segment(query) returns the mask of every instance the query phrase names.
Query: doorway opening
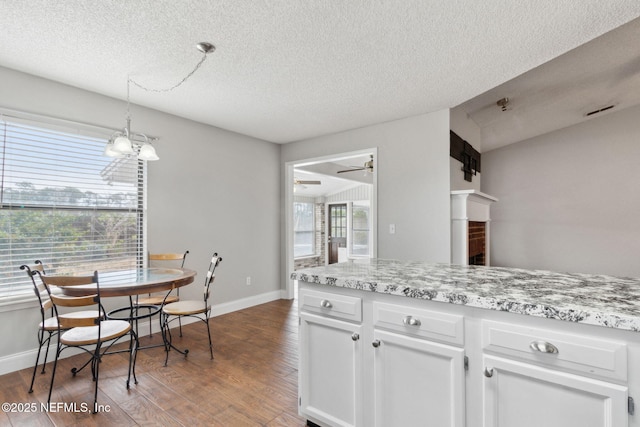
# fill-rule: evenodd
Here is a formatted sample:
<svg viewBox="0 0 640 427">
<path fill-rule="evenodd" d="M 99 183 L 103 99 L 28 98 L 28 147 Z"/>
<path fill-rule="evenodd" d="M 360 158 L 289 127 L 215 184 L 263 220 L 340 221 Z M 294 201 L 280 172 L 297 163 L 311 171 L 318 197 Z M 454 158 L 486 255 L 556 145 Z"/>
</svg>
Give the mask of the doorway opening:
<svg viewBox="0 0 640 427">
<path fill-rule="evenodd" d="M 337 262 L 346 262 L 377 257 L 377 148 L 372 148 L 320 157 L 289 162 L 285 163 L 286 275 L 298 269 L 326 265 Z M 286 298 L 294 298 L 294 281 L 287 280 Z"/>
</svg>

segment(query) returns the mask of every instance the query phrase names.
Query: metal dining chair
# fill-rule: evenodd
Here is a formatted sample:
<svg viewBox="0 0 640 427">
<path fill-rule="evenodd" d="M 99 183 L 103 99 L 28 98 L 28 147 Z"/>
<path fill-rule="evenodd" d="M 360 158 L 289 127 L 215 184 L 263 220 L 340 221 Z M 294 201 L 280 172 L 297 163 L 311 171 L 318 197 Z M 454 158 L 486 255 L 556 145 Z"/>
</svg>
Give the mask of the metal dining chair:
<svg viewBox="0 0 640 427">
<path fill-rule="evenodd" d="M 146 297 L 138 297 L 134 303 L 135 307 L 139 309 L 147 308 L 150 312 L 155 311 L 160 312 L 161 305 L 167 303 L 171 303 L 179 301 L 179 287 L 174 294 L 172 290 L 167 294 L 150 294 Z M 180 262 L 180 268 L 183 268 L 188 254 L 189 254 L 189 250 L 187 250 L 183 253 L 157 253 L 149 254 L 148 259 L 149 261 L 153 261 L 170 264 L 172 262 Z M 152 337 L 152 326 L 151 319 L 149 319 L 149 337 Z M 180 330 L 180 336 L 182 336 L 181 322 L 179 322 Z M 136 321 L 136 331 L 137 329 L 137 319 Z"/>
<path fill-rule="evenodd" d="M 41 322 L 39 323 L 37 336 L 39 345 L 30 385 L 28 392 L 32 393 L 36 374 L 43 346 L 47 345 L 42 366 L 41 374 L 44 374 L 49 350 L 52 337 L 58 331 L 57 320 L 54 315 L 52 305 L 48 298 L 43 284 L 38 284 L 35 280 L 36 270 L 38 270 L 43 274 L 45 274 L 44 266 L 40 260 L 36 260 L 33 266 L 25 265 L 21 265 L 20 269 L 25 271 L 32 282 L 34 291 L 38 300 L 41 317 Z"/>
<path fill-rule="evenodd" d="M 126 386 L 128 390 L 132 374 L 134 381 L 137 385 L 137 379 L 135 373 L 135 364 L 138 339 L 129 321 L 119 320 L 103 320 L 103 316 L 98 313 L 105 313 L 100 297 L 100 288 L 97 271 L 91 276 L 47 276 L 36 270 L 45 286 L 57 320 L 57 330 L 58 340 L 51 378 L 48 400 L 50 405 L 56 372 L 57 362 L 62 351 L 67 348 L 78 348 L 91 355 L 90 362 L 91 370 L 94 383 L 94 401 L 93 412 L 97 412 L 97 401 L 99 378 L 100 359 L 109 349 L 114 344 L 121 338 L 129 335 L 129 366 Z M 53 292 L 53 287 L 68 287 L 95 284 L 95 293 L 91 295 L 75 297 L 60 294 Z M 93 306 L 97 308 L 93 315 L 85 315 L 86 311 L 79 311 L 62 312 L 59 307 L 75 308 Z M 74 376 L 79 371 L 74 368 L 72 372 Z"/>
<path fill-rule="evenodd" d="M 51 342 L 52 338 L 58 334 L 58 323 L 54 312 L 52 303 L 48 296 L 45 286 L 41 280 L 36 281 L 37 271 L 42 275 L 46 274 L 43 263 L 39 260 L 36 260 L 33 265 L 24 265 L 20 266 L 21 270 L 25 271 L 32 282 L 34 292 L 38 300 L 40 310 L 41 320 L 38 326 L 38 332 L 37 336 L 39 345 L 30 385 L 28 392 L 32 393 L 38 366 L 43 347 L 46 344 L 42 366 L 41 374 L 44 374 Z M 80 313 L 83 315 L 90 316 L 97 315 L 98 310 L 91 310 Z"/>
<path fill-rule="evenodd" d="M 213 353 L 209 322 L 211 311 L 211 306 L 208 301 L 210 296 L 210 288 L 215 278 L 215 269 L 223 259 L 216 252 L 212 256 L 206 277 L 205 276 L 203 300 L 184 300 L 162 305 L 162 327 L 163 339 L 165 343 L 166 356 L 165 361 L 165 366 L 167 366 L 170 348 L 174 349 L 186 357 L 189 351 L 188 349 L 182 350 L 175 347 L 172 343 L 172 338 L 169 323 L 175 320 L 179 320 L 183 317 L 192 317 L 198 319 L 206 324 L 208 336 L 211 359 L 213 359 Z"/>
</svg>

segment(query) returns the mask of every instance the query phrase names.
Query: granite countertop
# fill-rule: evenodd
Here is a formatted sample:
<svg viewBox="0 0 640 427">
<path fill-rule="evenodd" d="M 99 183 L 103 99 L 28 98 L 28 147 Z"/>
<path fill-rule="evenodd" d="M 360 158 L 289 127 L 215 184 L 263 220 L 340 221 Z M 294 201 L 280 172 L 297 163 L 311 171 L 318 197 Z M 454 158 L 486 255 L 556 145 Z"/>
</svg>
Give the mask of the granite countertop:
<svg viewBox="0 0 640 427">
<path fill-rule="evenodd" d="M 497 267 L 469 266 L 377 259 L 364 262 L 350 262 L 298 270 L 291 274 L 291 279 L 306 282 L 457 304 L 481 308 L 609 327 L 640 332 L 640 278 L 627 278 L 602 275 L 579 274 Z"/>
</svg>

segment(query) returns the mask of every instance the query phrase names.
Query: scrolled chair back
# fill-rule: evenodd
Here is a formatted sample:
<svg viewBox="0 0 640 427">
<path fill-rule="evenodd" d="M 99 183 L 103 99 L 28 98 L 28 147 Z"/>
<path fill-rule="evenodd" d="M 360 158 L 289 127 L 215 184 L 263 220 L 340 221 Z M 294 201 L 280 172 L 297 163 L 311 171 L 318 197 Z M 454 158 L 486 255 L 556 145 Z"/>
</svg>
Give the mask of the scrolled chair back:
<svg viewBox="0 0 640 427">
<path fill-rule="evenodd" d="M 212 257 L 210 263 L 205 279 L 204 288 L 204 300 L 206 304 L 210 296 L 210 289 L 211 285 L 215 279 L 215 270 L 222 260 L 221 255 L 220 257 L 216 251 Z"/>
<path fill-rule="evenodd" d="M 33 286 L 33 290 L 38 299 L 40 305 L 41 311 L 51 308 L 51 303 L 49 299 L 43 281 L 35 281 L 35 277 L 39 272 L 42 276 L 46 274 L 43 263 L 39 260 L 36 260 L 33 265 L 26 265 L 26 264 L 19 266 L 20 270 L 26 271 L 27 274 L 31 281 Z"/>
</svg>

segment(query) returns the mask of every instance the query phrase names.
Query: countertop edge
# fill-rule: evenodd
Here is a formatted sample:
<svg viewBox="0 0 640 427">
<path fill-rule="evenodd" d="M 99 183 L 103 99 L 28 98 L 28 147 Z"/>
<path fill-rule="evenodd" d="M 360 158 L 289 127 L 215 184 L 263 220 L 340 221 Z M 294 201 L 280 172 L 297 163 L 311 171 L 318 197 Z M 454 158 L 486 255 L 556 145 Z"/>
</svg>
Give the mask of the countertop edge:
<svg viewBox="0 0 640 427">
<path fill-rule="evenodd" d="M 636 332 L 640 332 L 640 317 L 597 311 L 559 307 L 549 305 L 528 303 L 456 293 L 446 293 L 424 287 L 417 287 L 409 285 L 388 285 L 370 281 L 356 280 L 320 275 L 311 275 L 295 272 L 290 275 L 290 279 L 312 284 L 317 284 L 406 297 L 460 305 L 496 311 L 500 311 L 531 316 L 605 327 Z"/>
</svg>

